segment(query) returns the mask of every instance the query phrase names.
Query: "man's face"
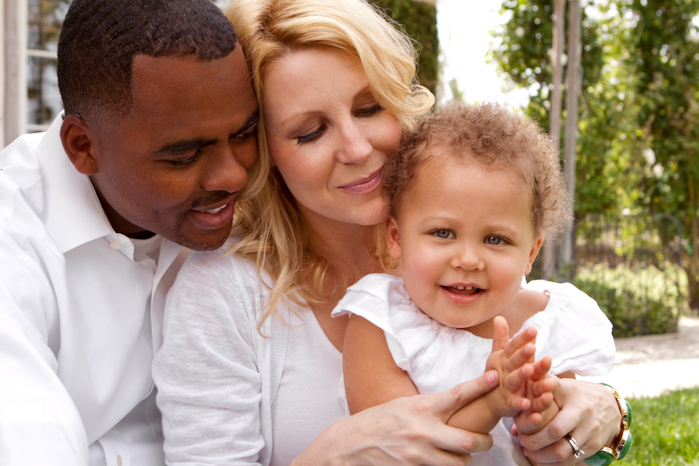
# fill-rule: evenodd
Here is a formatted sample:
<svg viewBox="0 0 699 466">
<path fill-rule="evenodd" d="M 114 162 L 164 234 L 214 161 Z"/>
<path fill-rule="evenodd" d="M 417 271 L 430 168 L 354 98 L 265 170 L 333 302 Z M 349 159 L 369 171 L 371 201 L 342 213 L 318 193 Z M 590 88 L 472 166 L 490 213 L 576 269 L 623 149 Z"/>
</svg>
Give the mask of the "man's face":
<svg viewBox="0 0 699 466">
<path fill-rule="evenodd" d="M 197 250 L 217 249 L 224 243 L 231 229 L 235 200 L 246 179 L 257 153 L 255 130 L 258 119 L 257 104 L 241 48 L 237 47 L 228 57 L 204 63 L 193 57 L 154 57 L 139 55 L 134 58 L 132 87 L 133 103 L 129 113 L 116 125 L 86 123 L 96 136 L 90 145 L 97 171 L 90 177 L 114 231 L 135 237 L 153 232 L 182 245 Z"/>
</svg>

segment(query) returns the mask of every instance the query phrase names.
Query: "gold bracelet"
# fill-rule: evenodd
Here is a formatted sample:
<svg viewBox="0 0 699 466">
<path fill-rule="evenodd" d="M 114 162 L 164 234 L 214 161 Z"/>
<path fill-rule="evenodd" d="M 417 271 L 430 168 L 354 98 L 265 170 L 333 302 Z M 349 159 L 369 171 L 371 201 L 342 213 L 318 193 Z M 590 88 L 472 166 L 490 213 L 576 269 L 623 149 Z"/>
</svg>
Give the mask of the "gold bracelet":
<svg viewBox="0 0 699 466">
<path fill-rule="evenodd" d="M 610 390 L 614 397 L 622 416 L 619 434 L 613 440 L 611 449 L 615 460 L 620 460 L 627 454 L 631 446 L 633 438 L 629 429 L 632 418 L 632 414 L 630 404 L 624 399 L 620 397 L 616 389 L 606 384 L 603 384 Z"/>
</svg>

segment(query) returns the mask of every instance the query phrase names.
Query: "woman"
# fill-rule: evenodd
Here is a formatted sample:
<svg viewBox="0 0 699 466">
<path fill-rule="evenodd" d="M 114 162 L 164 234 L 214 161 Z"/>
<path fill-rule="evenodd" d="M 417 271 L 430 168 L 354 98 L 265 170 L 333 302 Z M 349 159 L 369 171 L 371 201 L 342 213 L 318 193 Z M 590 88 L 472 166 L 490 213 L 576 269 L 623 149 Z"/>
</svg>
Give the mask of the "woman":
<svg viewBox="0 0 699 466">
<path fill-rule="evenodd" d="M 453 412 L 497 383 L 492 373 L 442 394 L 399 399 L 347 418 L 338 397 L 345 318 L 330 319 L 330 313 L 349 285 L 366 274 L 383 270 L 379 255 L 387 209 L 381 194 L 382 167 L 399 142 L 401 132 L 432 107 L 434 99 L 427 89 L 411 84 L 415 70 L 415 54 L 410 40 L 363 0 L 237 0 L 228 12 L 248 58 L 262 116 L 258 133 L 260 154 L 238 203 L 234 245 L 212 253 L 194 253 L 181 272 L 168 300 L 164 345 L 156 359 L 154 370 L 166 437 L 165 447 L 169 462 L 268 464 L 469 464 L 469 454 L 489 448 L 491 439 L 444 426 Z M 564 382 L 556 396 L 564 407 L 549 428 L 524 441 L 535 461 L 574 464 L 571 446 L 560 436 L 571 431 L 582 447 L 595 451 L 617 433 L 621 419 L 613 397 L 600 387 Z"/>
</svg>

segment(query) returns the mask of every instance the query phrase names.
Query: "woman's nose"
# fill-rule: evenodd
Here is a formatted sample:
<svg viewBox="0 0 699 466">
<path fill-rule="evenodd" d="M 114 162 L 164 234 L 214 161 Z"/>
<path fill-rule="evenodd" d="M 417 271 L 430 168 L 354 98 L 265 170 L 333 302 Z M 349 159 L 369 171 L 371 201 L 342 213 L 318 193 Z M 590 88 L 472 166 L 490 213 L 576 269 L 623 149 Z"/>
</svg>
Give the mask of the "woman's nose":
<svg viewBox="0 0 699 466">
<path fill-rule="evenodd" d="M 353 119 L 342 124 L 339 129 L 341 135 L 340 142 L 336 155 L 337 160 L 346 164 L 363 164 L 373 151 L 373 147 L 369 138 L 365 128 L 359 127 Z"/>
</svg>

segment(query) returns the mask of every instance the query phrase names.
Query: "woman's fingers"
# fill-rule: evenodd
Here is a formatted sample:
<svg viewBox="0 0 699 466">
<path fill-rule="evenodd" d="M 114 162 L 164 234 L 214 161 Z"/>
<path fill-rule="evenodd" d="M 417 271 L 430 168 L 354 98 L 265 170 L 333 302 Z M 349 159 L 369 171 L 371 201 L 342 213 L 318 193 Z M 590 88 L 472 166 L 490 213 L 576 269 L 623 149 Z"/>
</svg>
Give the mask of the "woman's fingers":
<svg viewBox="0 0 699 466">
<path fill-rule="evenodd" d="M 336 423 L 321 434 L 294 464 L 313 464 L 314 453 L 321 452 L 323 456 L 337 459 L 340 464 L 355 465 L 411 465 L 458 466 L 471 464 L 471 453 L 487 451 L 492 445 L 492 438 L 486 434 L 476 434 L 446 425 L 446 421 L 461 407 L 496 387 L 499 379 L 497 371 L 490 371 L 475 379 L 461 384 L 450 390 L 441 393 L 398 398 L 386 403 L 367 409 Z"/>
<path fill-rule="evenodd" d="M 424 396 L 434 398 L 435 410 L 435 414 L 444 416 L 445 422 L 457 411 L 471 401 L 499 386 L 499 376 L 497 371 L 491 370 L 472 380 L 462 383 L 451 389 L 440 393 Z"/>
</svg>

